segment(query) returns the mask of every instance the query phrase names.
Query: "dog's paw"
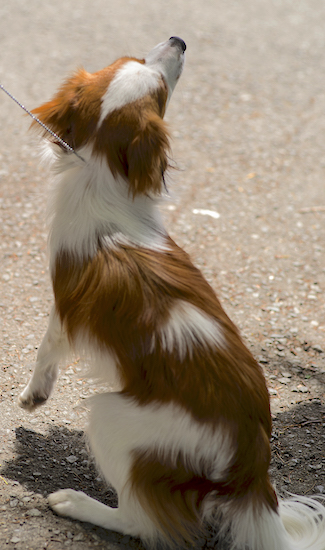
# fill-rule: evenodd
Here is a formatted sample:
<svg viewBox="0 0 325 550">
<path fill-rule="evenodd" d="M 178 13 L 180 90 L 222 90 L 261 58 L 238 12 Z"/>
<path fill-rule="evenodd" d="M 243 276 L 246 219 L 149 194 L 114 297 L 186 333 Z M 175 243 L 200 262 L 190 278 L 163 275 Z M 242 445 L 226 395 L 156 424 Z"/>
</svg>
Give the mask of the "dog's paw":
<svg viewBox="0 0 325 550">
<path fill-rule="evenodd" d="M 33 411 L 33 410 L 41 405 L 48 399 L 48 395 L 43 394 L 40 392 L 32 392 L 28 385 L 23 391 L 18 398 L 18 405 L 22 408 L 29 411 Z"/>
<path fill-rule="evenodd" d="M 63 489 L 49 495 L 48 500 L 49 504 L 53 511 L 62 516 L 66 516 L 83 521 L 89 521 L 88 509 L 93 499 L 82 492 L 71 490 L 73 489 Z"/>
</svg>

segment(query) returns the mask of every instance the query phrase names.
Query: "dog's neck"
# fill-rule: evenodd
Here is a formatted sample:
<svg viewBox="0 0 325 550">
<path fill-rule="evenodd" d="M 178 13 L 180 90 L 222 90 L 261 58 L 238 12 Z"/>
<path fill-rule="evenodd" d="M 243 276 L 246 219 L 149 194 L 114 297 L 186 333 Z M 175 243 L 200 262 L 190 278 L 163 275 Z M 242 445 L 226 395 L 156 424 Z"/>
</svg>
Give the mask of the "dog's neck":
<svg viewBox="0 0 325 550">
<path fill-rule="evenodd" d="M 127 183 L 121 176 L 114 177 L 105 160 L 93 157 L 85 147 L 81 152 L 87 162 L 81 162 L 73 155 L 68 155 L 64 152 L 59 151 L 54 160 L 53 165 L 55 176 L 49 205 L 50 213 L 50 258 L 52 266 L 57 254 L 63 250 L 67 251 L 81 259 L 93 257 L 100 245 L 115 245 L 125 242 L 132 245 L 158 249 L 166 249 L 166 235 L 158 208 L 158 199 L 143 195 L 138 195 L 133 198 L 129 191 Z"/>
</svg>

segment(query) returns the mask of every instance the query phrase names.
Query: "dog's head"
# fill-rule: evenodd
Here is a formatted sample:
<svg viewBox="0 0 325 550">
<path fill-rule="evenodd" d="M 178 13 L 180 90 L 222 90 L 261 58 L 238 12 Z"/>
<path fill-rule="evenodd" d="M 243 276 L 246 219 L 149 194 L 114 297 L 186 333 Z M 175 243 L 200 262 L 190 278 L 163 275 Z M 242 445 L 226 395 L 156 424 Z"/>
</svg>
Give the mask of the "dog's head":
<svg viewBox="0 0 325 550">
<path fill-rule="evenodd" d="M 106 158 L 110 169 L 114 176 L 120 175 L 128 180 L 132 195 L 140 193 L 157 193 L 161 191 L 162 176 L 168 164 L 167 157 L 169 146 L 168 132 L 163 118 L 167 104 L 183 69 L 186 45 L 182 39 L 173 36 L 169 40 L 156 46 L 145 58 L 140 60 L 132 57 L 123 57 L 101 71 L 91 74 L 81 69 L 65 82 L 53 99 L 33 111 L 43 123 L 50 127 L 57 135 L 77 151 L 88 145 L 92 156 Z"/>
</svg>

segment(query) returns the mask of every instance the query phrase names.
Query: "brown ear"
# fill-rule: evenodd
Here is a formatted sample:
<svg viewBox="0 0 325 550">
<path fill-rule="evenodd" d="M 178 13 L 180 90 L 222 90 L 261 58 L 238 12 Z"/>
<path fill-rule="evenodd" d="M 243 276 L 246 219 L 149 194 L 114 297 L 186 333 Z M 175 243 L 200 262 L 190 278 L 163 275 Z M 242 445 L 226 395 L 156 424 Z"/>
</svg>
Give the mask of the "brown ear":
<svg viewBox="0 0 325 550">
<path fill-rule="evenodd" d="M 100 106 L 100 99 L 96 98 L 89 104 L 96 107 L 96 113 L 90 112 L 84 108 L 84 104 L 83 97 L 85 93 L 87 80 L 89 79 L 89 74 L 81 68 L 80 70 L 64 83 L 52 100 L 31 111 L 36 116 L 62 139 L 72 147 L 77 148 L 85 144 L 93 132 L 96 127 L 96 117 L 98 109 L 98 103 Z M 35 121 L 31 125 L 33 126 L 37 125 Z M 45 130 L 44 135 L 48 136 Z"/>
<path fill-rule="evenodd" d="M 157 115 L 152 113 L 145 120 L 137 130 L 134 137 L 128 146 L 126 154 L 127 158 L 128 170 L 127 174 L 131 191 L 133 195 L 151 193 L 160 193 L 162 189 L 164 172 L 168 166 L 168 159 L 167 154 L 170 148 L 168 132 L 165 122 Z"/>
<path fill-rule="evenodd" d="M 75 133 L 73 130 L 74 125 L 71 107 L 68 103 L 64 103 L 56 97 L 54 99 L 32 110 L 32 113 L 37 116 L 37 118 L 47 126 L 69 145 L 74 148 L 76 146 L 75 141 Z M 36 125 L 36 121 L 33 120 L 32 127 L 39 128 Z M 44 130 L 43 137 L 49 137 L 48 133 Z M 54 137 L 52 141 L 56 141 Z"/>
</svg>

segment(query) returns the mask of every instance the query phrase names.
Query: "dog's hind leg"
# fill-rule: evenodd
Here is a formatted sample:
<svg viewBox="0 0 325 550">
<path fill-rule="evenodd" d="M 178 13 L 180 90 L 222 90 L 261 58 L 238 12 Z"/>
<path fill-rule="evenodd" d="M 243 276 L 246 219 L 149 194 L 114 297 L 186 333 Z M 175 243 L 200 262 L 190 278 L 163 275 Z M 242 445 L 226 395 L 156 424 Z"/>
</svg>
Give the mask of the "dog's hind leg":
<svg viewBox="0 0 325 550">
<path fill-rule="evenodd" d="M 146 515 L 142 514 L 139 505 L 135 511 L 134 517 L 129 517 L 133 507 L 129 500 L 127 504 L 119 502 L 119 508 L 114 508 L 110 507 L 90 497 L 82 492 L 69 489 L 63 489 L 49 495 L 48 500 L 51 507 L 57 514 L 75 519 L 81 521 L 93 523 L 93 524 L 113 531 L 137 537 L 144 536 L 150 538 L 150 531 L 156 532 L 153 526 L 145 531 L 143 529 L 144 517 L 138 517 Z M 148 517 L 146 522 L 150 525 L 150 521 Z"/>
<path fill-rule="evenodd" d="M 69 347 L 68 340 L 57 314 L 53 308 L 51 312 L 48 328 L 38 351 L 36 362 L 32 376 L 28 384 L 18 398 L 18 402 L 21 407 L 31 411 L 42 404 L 48 399 L 58 375 L 58 366 L 60 361 L 68 353 Z"/>
<path fill-rule="evenodd" d="M 84 493 L 65 488 L 48 496 L 50 506 L 57 514 L 92 523 L 101 527 L 154 542 L 158 536 L 157 528 L 138 500 L 130 485 L 130 478 L 133 459 L 133 449 L 152 436 L 151 430 L 147 435 L 146 424 L 150 423 L 151 414 L 134 403 L 119 393 L 106 393 L 90 398 L 91 411 L 88 434 L 91 449 L 102 477 L 115 489 L 118 495 L 118 508 L 113 508 L 95 500 Z M 154 423 L 153 430 L 157 430 Z"/>
</svg>

